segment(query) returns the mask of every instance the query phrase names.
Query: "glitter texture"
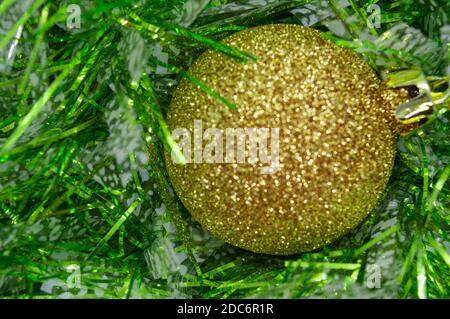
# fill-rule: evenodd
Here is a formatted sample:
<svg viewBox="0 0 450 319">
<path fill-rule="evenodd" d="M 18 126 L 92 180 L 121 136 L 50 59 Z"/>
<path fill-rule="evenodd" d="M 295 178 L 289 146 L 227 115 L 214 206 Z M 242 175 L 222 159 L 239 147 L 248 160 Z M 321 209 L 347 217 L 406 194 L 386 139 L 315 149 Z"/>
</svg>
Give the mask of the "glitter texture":
<svg viewBox="0 0 450 319">
<path fill-rule="evenodd" d="M 166 153 L 167 168 L 175 191 L 196 220 L 213 234 L 231 244 L 254 252 L 285 255 L 317 249 L 337 239 L 359 224 L 376 205 L 386 186 L 394 160 L 397 130 L 394 121 L 394 108 L 407 98 L 406 92 L 387 90 L 367 63 L 355 53 L 321 38 L 318 31 L 295 25 L 266 25 L 239 32 L 225 39 L 224 43 L 254 54 L 259 58 L 257 62 L 241 63 L 221 53 L 206 51 L 190 68 L 191 74 L 236 104 L 237 111 L 231 110 L 210 96 L 188 80 L 182 80 L 173 98 L 167 117 L 169 129 L 182 128 L 193 129 L 194 120 L 203 120 L 203 128 L 280 128 L 280 170 L 273 174 L 260 174 L 261 164 L 174 164 Z"/>
</svg>

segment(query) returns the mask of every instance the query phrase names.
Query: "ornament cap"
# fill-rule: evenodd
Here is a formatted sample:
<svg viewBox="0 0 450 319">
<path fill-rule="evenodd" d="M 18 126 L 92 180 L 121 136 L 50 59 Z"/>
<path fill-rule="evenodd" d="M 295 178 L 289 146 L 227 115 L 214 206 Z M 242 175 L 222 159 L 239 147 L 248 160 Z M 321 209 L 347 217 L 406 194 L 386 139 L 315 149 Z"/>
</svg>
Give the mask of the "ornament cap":
<svg viewBox="0 0 450 319">
<path fill-rule="evenodd" d="M 404 70 L 392 72 L 388 72 L 386 84 L 392 90 L 399 92 L 400 89 L 408 91 L 409 98 L 396 106 L 395 113 L 395 117 L 398 123 L 396 125 L 399 129 L 400 134 L 405 134 L 419 127 L 423 122 L 427 122 L 436 116 L 438 112 L 450 95 L 450 88 L 444 92 L 434 93 L 433 89 L 448 81 L 448 79 L 436 78 L 427 78 L 420 69 L 414 69 Z"/>
</svg>

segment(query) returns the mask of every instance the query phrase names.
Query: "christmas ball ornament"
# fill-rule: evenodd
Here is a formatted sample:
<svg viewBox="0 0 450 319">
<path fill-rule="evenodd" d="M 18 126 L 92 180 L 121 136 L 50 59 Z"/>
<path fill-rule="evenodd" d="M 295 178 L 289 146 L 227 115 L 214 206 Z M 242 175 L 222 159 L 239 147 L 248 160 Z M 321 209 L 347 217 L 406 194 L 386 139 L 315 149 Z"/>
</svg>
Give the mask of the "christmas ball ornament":
<svg viewBox="0 0 450 319">
<path fill-rule="evenodd" d="M 408 99 L 405 90 L 392 91 L 385 87 L 368 64 L 355 53 L 321 38 L 317 30 L 294 25 L 267 25 L 248 29 L 234 34 L 224 40 L 226 44 L 256 56 L 256 60 L 243 63 L 217 51 L 207 51 L 194 62 L 188 73 L 216 92 L 216 98 L 192 81 L 182 80 L 175 93 L 167 115 L 168 126 L 187 163 L 179 164 L 171 152 L 166 152 L 167 169 L 174 189 L 185 206 L 197 221 L 214 235 L 235 246 L 258 253 L 285 255 L 317 249 L 341 237 L 360 223 L 376 206 L 387 184 L 395 156 L 395 142 L 398 131 L 393 113 L 396 106 Z M 228 107 L 217 98 L 219 94 L 236 105 L 236 109 Z"/>
</svg>

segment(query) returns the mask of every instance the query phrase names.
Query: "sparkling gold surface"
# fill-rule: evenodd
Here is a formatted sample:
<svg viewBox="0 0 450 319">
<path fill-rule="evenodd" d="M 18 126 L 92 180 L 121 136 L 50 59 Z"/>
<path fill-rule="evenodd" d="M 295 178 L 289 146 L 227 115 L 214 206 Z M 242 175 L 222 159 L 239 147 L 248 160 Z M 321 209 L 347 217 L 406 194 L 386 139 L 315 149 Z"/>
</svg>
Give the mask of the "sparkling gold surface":
<svg viewBox="0 0 450 319">
<path fill-rule="evenodd" d="M 316 249 L 339 238 L 360 223 L 376 205 L 386 186 L 394 160 L 396 135 L 393 120 L 395 107 L 406 99 L 405 91 L 394 92 L 384 89 L 371 68 L 356 54 L 322 39 L 315 30 L 294 25 L 267 25 L 239 32 L 224 40 L 228 44 L 259 56 L 258 62 L 240 63 L 220 53 L 207 51 L 191 66 L 190 73 L 236 104 L 238 111 L 232 111 L 209 96 L 189 81 L 183 79 L 174 95 L 167 118 L 170 130 L 179 127 L 193 129 L 194 120 L 203 120 L 203 129 L 211 128 L 263 127 L 280 128 L 280 156 L 281 168 L 276 174 L 262 175 L 259 168 L 262 164 L 196 164 L 178 165 L 171 162 L 170 154 L 166 154 L 167 169 L 176 192 L 186 207 L 199 222 L 213 234 L 231 244 L 254 252 L 283 255 Z"/>
</svg>

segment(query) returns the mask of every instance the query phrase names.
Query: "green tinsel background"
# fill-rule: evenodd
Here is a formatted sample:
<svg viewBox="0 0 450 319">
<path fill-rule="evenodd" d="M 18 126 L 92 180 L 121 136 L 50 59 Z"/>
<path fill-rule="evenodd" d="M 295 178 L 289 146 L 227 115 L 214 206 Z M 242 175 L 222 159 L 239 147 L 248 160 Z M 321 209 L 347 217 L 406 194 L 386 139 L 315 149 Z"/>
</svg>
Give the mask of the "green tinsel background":
<svg viewBox="0 0 450 319">
<path fill-rule="evenodd" d="M 450 298 L 450 182 L 450 124 L 448 89 L 450 73 L 450 9 L 448 0 L 357 1 L 255 0 L 142 0 L 138 1 L 74 0 L 1 0 L 0 5 L 0 297 L 5 298 L 318 298 Z M 209 48 L 222 51 L 239 58 L 239 53 L 220 44 L 219 40 L 237 30 L 268 23 L 294 23 L 318 28 L 324 37 L 358 52 L 385 78 L 388 70 L 411 70 L 414 83 L 426 83 L 434 97 L 441 96 L 428 123 L 409 135 L 399 138 L 397 160 L 386 194 L 379 207 L 364 223 L 343 239 L 319 251 L 281 258 L 255 254 L 234 248 L 211 236 L 194 221 L 175 196 L 167 177 L 161 152 L 171 143 L 164 119 L 170 99 L 180 77 L 190 78 L 187 68 L 200 53 Z M 70 4 L 77 4 L 81 10 L 80 28 L 68 28 Z M 397 78 L 391 85 L 402 84 Z"/>
</svg>

